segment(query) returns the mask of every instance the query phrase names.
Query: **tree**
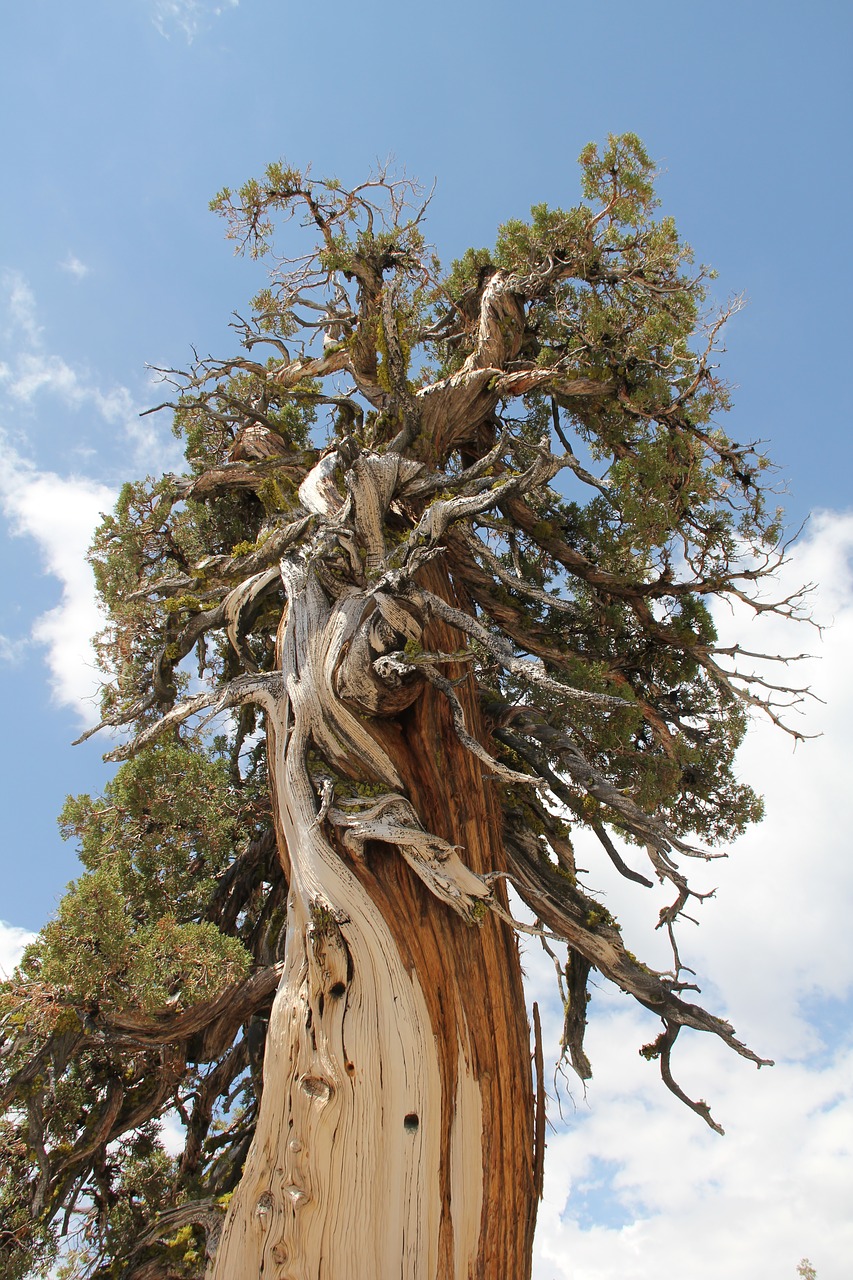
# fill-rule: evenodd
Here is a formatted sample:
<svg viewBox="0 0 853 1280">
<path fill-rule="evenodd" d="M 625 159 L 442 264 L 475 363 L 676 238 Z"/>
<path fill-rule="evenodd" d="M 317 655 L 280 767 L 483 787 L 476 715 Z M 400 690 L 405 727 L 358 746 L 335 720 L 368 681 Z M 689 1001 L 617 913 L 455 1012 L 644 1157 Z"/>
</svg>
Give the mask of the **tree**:
<svg viewBox="0 0 853 1280">
<path fill-rule="evenodd" d="M 96 536 L 92 559 L 109 622 L 98 643 L 106 677 L 102 726 L 130 733 L 106 758 L 123 762 L 101 798 L 68 800 L 62 829 L 79 841 L 84 870 L 3 991 L 3 1256 L 9 1277 L 53 1257 L 57 1231 L 72 1234 L 68 1275 L 258 1277 L 528 1277 L 544 1150 L 543 1051 L 537 1029 L 532 1055 L 516 938 L 520 930 L 567 947 L 557 964 L 566 1011 L 562 1051 L 585 1079 L 586 980 L 594 969 L 662 1018 L 662 1033 L 640 1052 L 658 1061 L 665 1084 L 716 1129 L 706 1102 L 690 1100 L 671 1075 L 671 1049 L 682 1027 L 709 1032 L 760 1065 L 729 1025 L 695 1003 L 673 928 L 694 893 L 682 868 L 761 816 L 760 800 L 732 771 L 751 707 L 776 720 L 803 692 L 741 669 L 756 655 L 718 644 L 708 605 L 720 597 L 795 616 L 801 599 L 769 600 L 759 590 L 784 556 L 778 511 L 767 511 L 758 446 L 734 443 L 718 423 L 730 400 L 714 364 L 726 312 L 703 318 L 704 280 L 669 218 L 656 219 L 652 163 L 632 134 L 582 152 L 583 203 L 568 211 L 535 205 L 529 221 L 504 224 L 494 250 L 469 250 L 445 275 L 422 236 L 428 199 L 383 171 L 352 190 L 282 165 L 213 201 L 242 250 L 271 256 L 277 225 L 290 237 L 248 319 L 235 318 L 243 354 L 164 372 L 189 472 L 127 485 Z M 615 921 L 576 868 L 572 832 L 585 827 L 628 880 L 673 887 L 659 924 L 672 938 L 672 970 L 656 973 L 625 949 Z M 186 1128 L 182 1155 L 167 1156 L 155 1123 L 172 1108 Z M 531 910 L 533 926 L 512 919 L 507 882 Z"/>
</svg>

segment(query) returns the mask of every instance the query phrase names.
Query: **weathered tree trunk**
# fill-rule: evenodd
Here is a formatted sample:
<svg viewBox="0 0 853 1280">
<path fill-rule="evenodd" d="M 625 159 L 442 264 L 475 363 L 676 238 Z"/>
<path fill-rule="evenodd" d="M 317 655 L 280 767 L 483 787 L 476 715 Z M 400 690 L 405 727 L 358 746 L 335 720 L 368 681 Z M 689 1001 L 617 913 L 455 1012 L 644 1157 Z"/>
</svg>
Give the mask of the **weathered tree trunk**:
<svg viewBox="0 0 853 1280">
<path fill-rule="evenodd" d="M 284 688 L 266 705 L 279 832 L 291 885 L 285 969 L 269 1025 L 259 1125 L 241 1183 L 233 1197 L 211 1274 L 214 1280 L 383 1280 L 524 1280 L 529 1274 L 536 1205 L 533 1102 L 528 1030 L 516 941 L 510 929 L 481 907 L 481 874 L 503 870 L 499 814 L 483 764 L 459 743 L 446 698 L 427 684 L 409 693 L 410 707 L 386 718 L 356 713 L 335 694 L 335 672 L 356 644 L 368 597 L 351 593 L 331 605 L 315 580 L 296 574 L 288 583 L 289 610 L 279 645 Z M 354 758 L 387 795 L 362 807 L 363 822 L 319 805 L 305 762 L 311 744 L 336 770 L 351 771 Z M 458 650 L 462 637 L 433 622 L 424 637 L 431 649 Z M 482 737 L 477 698 L 468 681 L 458 689 L 469 728 Z M 447 672 L 453 679 L 466 674 L 459 665 Z"/>
</svg>

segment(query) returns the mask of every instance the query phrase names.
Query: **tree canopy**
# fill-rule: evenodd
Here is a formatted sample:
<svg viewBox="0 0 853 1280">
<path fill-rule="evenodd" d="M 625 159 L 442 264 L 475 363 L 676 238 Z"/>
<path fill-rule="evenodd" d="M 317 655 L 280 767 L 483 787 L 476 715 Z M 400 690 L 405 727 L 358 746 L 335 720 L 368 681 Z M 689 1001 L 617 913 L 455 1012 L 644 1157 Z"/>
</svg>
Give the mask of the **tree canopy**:
<svg viewBox="0 0 853 1280">
<path fill-rule="evenodd" d="M 748 650 L 718 644 L 710 605 L 721 597 L 796 617 L 801 597 L 776 600 L 762 589 L 785 555 L 780 513 L 767 499 L 768 464 L 756 442 L 736 443 L 721 425 L 730 393 L 717 368 L 722 328 L 735 306 L 707 313 L 707 273 L 656 206 L 653 165 L 637 138 L 628 134 L 581 153 L 582 202 L 567 211 L 534 204 L 529 220 L 504 223 L 492 249 L 471 249 L 444 271 L 424 235 L 429 201 L 415 184 L 382 171 L 352 189 L 282 164 L 212 202 L 240 249 L 271 261 L 270 284 L 233 323 L 241 354 L 164 372 L 175 431 L 186 445 L 187 472 L 127 483 L 90 553 L 107 620 L 97 645 L 104 674 L 102 728 L 126 735 L 107 757 L 121 763 L 101 798 L 69 798 L 60 825 L 79 846 L 82 872 L 0 993 L 0 1257 L 10 1280 L 49 1262 L 66 1234 L 66 1276 L 200 1276 L 213 1251 L 257 1124 L 268 1019 L 285 960 L 285 921 L 294 863 L 277 809 L 277 792 L 353 867 L 376 843 L 395 847 L 436 903 L 469 930 L 509 913 L 503 881 L 513 884 L 548 945 L 567 944 L 557 964 L 566 1014 L 562 1050 L 582 1078 L 592 1073 L 583 1046 L 588 974 L 598 971 L 663 1019 L 662 1034 L 641 1052 L 659 1061 L 665 1083 L 716 1128 L 706 1103 L 689 1100 L 673 1079 L 669 1053 L 682 1026 L 710 1032 L 760 1064 L 727 1024 L 695 1003 L 673 929 L 693 896 L 684 865 L 711 857 L 761 815 L 761 800 L 737 776 L 734 758 L 753 708 L 777 721 L 803 691 L 754 675 Z M 445 706 L 460 748 L 475 758 L 499 809 L 502 863 L 483 873 L 426 822 L 394 766 L 394 732 L 426 689 Z M 673 895 L 659 922 L 672 938 L 672 969 L 659 974 L 629 952 L 595 889 L 595 869 L 578 871 L 572 837 L 582 828 L 637 890 L 666 881 Z M 172 1111 L 184 1126 L 183 1151 L 168 1155 L 157 1122 Z M 271 705 L 284 697 L 291 719 L 271 732 Z M 321 897 L 314 895 L 312 928 L 326 927 Z"/>
</svg>

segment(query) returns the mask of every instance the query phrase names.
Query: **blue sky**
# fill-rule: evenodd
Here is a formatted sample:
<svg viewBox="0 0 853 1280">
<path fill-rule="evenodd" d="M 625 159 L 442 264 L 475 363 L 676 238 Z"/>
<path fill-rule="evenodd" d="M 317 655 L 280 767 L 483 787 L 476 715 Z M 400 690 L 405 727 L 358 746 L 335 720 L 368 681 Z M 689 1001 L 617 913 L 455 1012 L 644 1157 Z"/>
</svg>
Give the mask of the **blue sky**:
<svg viewBox="0 0 853 1280">
<path fill-rule="evenodd" d="M 93 714 L 87 636 L 97 624 L 83 550 L 122 478 L 179 465 L 167 425 L 137 414 L 158 398 L 144 364 L 184 364 L 190 351 L 228 351 L 228 318 L 259 286 L 259 267 L 235 258 L 207 201 L 224 184 L 236 185 L 278 156 L 354 182 L 386 157 L 436 189 L 427 230 L 444 261 L 493 239 L 497 224 L 542 200 L 570 205 L 578 199 L 576 156 L 586 141 L 635 130 L 661 164 L 660 197 L 701 260 L 718 268 L 717 301 L 744 293 L 748 305 L 732 320 L 724 369 L 737 388 L 729 428 L 736 437 L 764 439 L 779 465 L 791 525 L 816 512 L 789 573 L 821 581 L 815 610 L 834 625 L 821 640 L 767 629 L 767 644 L 822 651 L 812 678 L 829 705 L 809 711 L 808 727 L 826 736 L 792 757 L 787 742 L 760 729 L 744 750 L 743 770 L 769 794 L 769 817 L 728 863 L 690 952 L 717 986 L 705 985 L 747 1038 L 782 1064 L 757 1078 L 696 1039 L 684 1056 L 730 1132 L 723 1143 L 672 1107 L 634 1052 L 645 1033 L 629 1010 L 602 991 L 592 1035 L 597 1072 L 588 1096 L 552 1138 L 536 1280 L 645 1280 L 666 1267 L 688 1277 L 795 1276 L 796 1262 L 808 1253 L 823 1280 L 841 1280 L 853 1245 L 834 1187 L 853 1202 L 850 1084 L 851 907 L 849 745 L 853 625 L 850 367 L 852 7 L 840 0 L 699 4 L 671 0 L 503 3 L 438 1 L 422 9 L 373 0 L 312 8 L 282 0 L 81 0 L 75 6 L 32 0 L 3 14 L 2 153 L 7 195 L 0 208 L 0 672 L 5 710 L 0 961 L 45 920 L 74 869 L 74 852 L 60 843 L 54 818 L 67 792 L 101 788 L 105 744 L 68 745 Z M 531 982 L 542 997 L 548 975 L 530 955 Z M 680 1186 L 669 1186 L 668 1160 L 682 1169 Z"/>
</svg>

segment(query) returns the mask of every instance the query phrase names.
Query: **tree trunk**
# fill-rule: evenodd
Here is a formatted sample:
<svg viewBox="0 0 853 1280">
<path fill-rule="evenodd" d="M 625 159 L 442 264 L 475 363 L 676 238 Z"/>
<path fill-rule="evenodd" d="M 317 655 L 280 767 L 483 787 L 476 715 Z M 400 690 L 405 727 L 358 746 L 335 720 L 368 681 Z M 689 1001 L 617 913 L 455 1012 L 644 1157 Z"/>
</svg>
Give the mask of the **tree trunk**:
<svg viewBox="0 0 853 1280">
<path fill-rule="evenodd" d="M 289 613 L 279 641 L 284 687 L 266 706 L 280 842 L 286 852 L 290 885 L 285 968 L 269 1024 L 259 1124 L 241 1182 L 233 1197 L 211 1273 L 212 1280 L 385 1280 L 524 1280 L 529 1277 L 536 1207 L 533 1100 L 528 1028 L 517 945 L 512 930 L 482 908 L 482 882 L 470 876 L 504 869 L 499 811 L 482 763 L 459 743 L 445 696 L 425 684 L 407 709 L 385 718 L 356 714 L 335 694 L 333 676 L 363 627 L 367 596 L 345 595 L 331 606 L 315 580 L 294 574 L 288 585 Z M 362 774 L 394 793 L 375 804 L 363 823 L 318 803 L 305 760 L 310 745 L 339 772 L 361 759 Z M 457 689 L 469 729 L 483 741 L 477 699 L 470 679 Z M 432 621 L 423 637 L 426 645 L 452 653 L 463 637 Z M 459 664 L 446 670 L 454 680 L 467 674 Z"/>
</svg>

